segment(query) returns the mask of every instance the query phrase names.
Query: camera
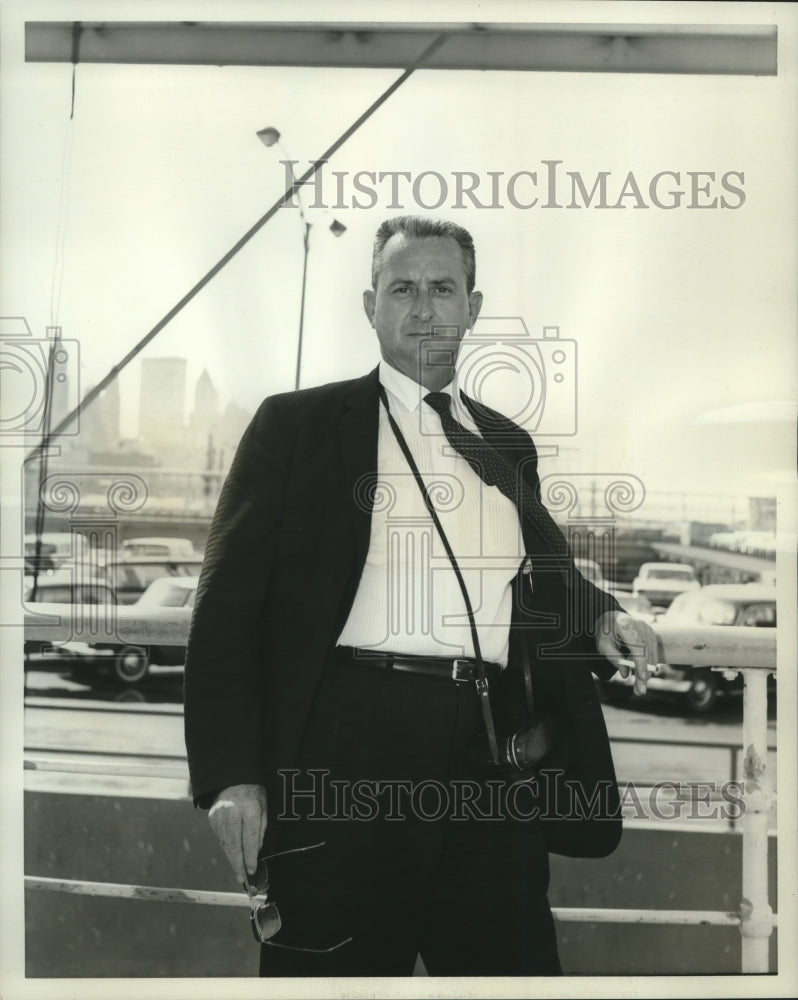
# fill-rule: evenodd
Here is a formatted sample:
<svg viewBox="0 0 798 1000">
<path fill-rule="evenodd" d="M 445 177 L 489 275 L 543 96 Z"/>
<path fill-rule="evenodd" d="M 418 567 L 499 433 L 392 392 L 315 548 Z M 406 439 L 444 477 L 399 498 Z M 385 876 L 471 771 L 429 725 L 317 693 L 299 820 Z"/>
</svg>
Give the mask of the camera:
<svg viewBox="0 0 798 1000">
<path fill-rule="evenodd" d="M 0 322 L 0 395 L 4 401 L 0 413 L 0 435 L 41 434 L 45 429 L 49 387 L 50 427 L 55 427 L 66 414 L 71 412 L 79 405 L 79 345 L 77 339 L 65 340 L 60 337 L 60 327 L 48 327 L 44 339 L 33 336 L 26 320 L 22 317 L 1 317 Z M 77 416 L 62 433 L 77 434 L 80 428 Z"/>
<path fill-rule="evenodd" d="M 471 334 L 463 340 L 456 379 L 458 388 L 474 399 L 496 409 L 531 433 L 541 436 L 571 436 L 577 433 L 577 341 L 561 338 L 559 326 L 543 326 L 542 337 L 532 337 L 522 317 L 479 317 Z"/>
<path fill-rule="evenodd" d="M 550 713 L 536 715 L 516 728 L 503 734 L 497 732 L 498 761 L 494 761 L 490 748 L 487 732 L 480 733 L 469 745 L 466 752 L 466 762 L 476 772 L 510 772 L 524 773 L 534 770 L 550 755 L 556 745 L 560 727 L 558 716 Z"/>
</svg>

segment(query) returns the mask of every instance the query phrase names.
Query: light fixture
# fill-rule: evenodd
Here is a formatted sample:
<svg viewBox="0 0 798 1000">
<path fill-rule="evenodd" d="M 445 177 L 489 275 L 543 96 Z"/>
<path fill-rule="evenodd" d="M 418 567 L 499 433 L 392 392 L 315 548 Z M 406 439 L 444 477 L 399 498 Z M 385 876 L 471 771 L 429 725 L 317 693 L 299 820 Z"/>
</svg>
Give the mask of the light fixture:
<svg viewBox="0 0 798 1000">
<path fill-rule="evenodd" d="M 270 147 L 276 144 L 280 139 L 280 132 L 275 128 L 270 126 L 262 129 L 255 133 L 257 136 L 265 146 Z"/>
<path fill-rule="evenodd" d="M 278 144 L 285 156 L 293 182 L 299 210 L 299 216 L 302 227 L 303 249 L 303 266 L 300 305 L 300 310 L 295 381 L 295 390 L 300 387 L 304 324 L 305 306 L 309 251 L 310 247 L 310 232 L 314 223 L 308 221 L 305 213 L 300 190 L 293 167 L 294 163 L 281 141 L 281 134 L 279 130 L 271 125 L 257 131 L 256 135 L 267 148 Z M 334 218 L 328 228 L 337 239 L 346 232 L 347 226 Z"/>
</svg>

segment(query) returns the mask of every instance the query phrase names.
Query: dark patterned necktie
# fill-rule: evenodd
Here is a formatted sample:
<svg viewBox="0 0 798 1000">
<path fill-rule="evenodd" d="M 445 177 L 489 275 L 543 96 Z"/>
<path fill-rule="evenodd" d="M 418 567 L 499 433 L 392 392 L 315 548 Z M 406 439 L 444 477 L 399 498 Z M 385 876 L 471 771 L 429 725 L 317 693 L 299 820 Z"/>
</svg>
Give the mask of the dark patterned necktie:
<svg viewBox="0 0 798 1000">
<path fill-rule="evenodd" d="M 490 444 L 457 421 L 451 414 L 451 396 L 441 392 L 431 392 L 424 397 L 424 401 L 439 415 L 444 433 L 451 447 L 467 461 L 473 470 L 486 485 L 497 487 L 533 525 L 554 556 L 556 565 L 566 582 L 570 582 L 571 570 L 571 555 L 568 544 L 550 514 L 538 499 L 533 490 L 520 483 L 516 470 L 508 460 Z"/>
</svg>

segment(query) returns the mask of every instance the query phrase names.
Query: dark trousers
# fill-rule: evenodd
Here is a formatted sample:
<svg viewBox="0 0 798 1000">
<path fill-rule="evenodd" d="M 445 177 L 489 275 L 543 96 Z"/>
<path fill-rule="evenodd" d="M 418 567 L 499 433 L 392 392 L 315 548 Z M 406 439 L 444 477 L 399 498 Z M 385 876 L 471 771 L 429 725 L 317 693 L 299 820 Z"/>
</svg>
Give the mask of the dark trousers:
<svg viewBox="0 0 798 1000">
<path fill-rule="evenodd" d="M 521 820 L 501 806 L 497 786 L 486 788 L 463 762 L 463 748 L 484 726 L 474 685 L 351 664 L 345 666 L 330 659 L 309 720 L 298 771 L 283 775 L 281 801 L 267 838 L 275 852 L 310 847 L 270 861 L 271 895 L 280 911 L 284 928 L 261 951 L 261 976 L 411 976 L 419 952 L 430 975 L 560 975 L 556 936 L 547 898 L 549 863 L 537 822 Z M 349 937 L 353 940 L 323 955 L 297 949 L 328 948 Z"/>
</svg>

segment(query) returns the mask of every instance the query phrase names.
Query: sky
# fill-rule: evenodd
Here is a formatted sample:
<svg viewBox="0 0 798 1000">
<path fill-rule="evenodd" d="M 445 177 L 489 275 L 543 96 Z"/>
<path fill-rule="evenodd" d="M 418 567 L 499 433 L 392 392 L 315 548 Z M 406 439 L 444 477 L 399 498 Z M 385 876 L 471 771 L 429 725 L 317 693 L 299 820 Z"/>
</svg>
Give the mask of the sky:
<svg viewBox="0 0 798 1000">
<path fill-rule="evenodd" d="M 388 184 L 377 185 L 376 205 L 352 207 L 357 172 L 435 172 L 449 188 L 444 206 L 427 214 L 451 218 L 472 230 L 478 250 L 478 286 L 486 296 L 477 333 L 484 343 L 497 339 L 495 318 L 520 317 L 534 341 L 553 325 L 568 342 L 568 386 L 555 386 L 548 371 L 546 405 L 553 414 L 558 388 L 577 391 L 577 435 L 539 438 L 542 444 L 557 444 L 582 471 L 636 474 L 648 490 L 761 496 L 792 480 L 792 422 L 796 385 L 795 315 L 794 178 L 791 172 L 793 98 L 791 76 L 755 77 L 569 73 L 436 72 L 419 70 L 344 146 L 323 170 L 324 204 L 335 204 L 334 170 L 342 173 L 346 207 L 312 208 L 313 191 L 305 191 L 311 228 L 302 385 L 361 375 L 379 361 L 376 340 L 362 312 L 361 295 L 369 281 L 370 243 L 381 219 L 395 214 Z M 100 379 L 283 193 L 286 149 L 302 171 L 398 76 L 395 70 L 84 65 L 77 68 L 74 115 L 70 121 L 72 68 L 67 65 L 18 63 L 5 78 L 2 297 L 3 315 L 24 315 L 37 337 L 52 323 L 79 343 L 81 391 Z M 189 405 L 197 377 L 207 367 L 223 399 L 253 410 L 264 396 L 294 387 L 302 263 L 302 226 L 297 209 L 284 208 L 146 349 L 142 357 L 181 356 L 189 358 Z M 559 200 L 569 204 L 571 171 L 590 188 L 601 170 L 607 172 L 608 202 L 613 205 L 631 171 L 648 209 L 629 193 L 619 208 L 544 209 L 546 161 L 558 161 Z M 486 197 L 492 172 L 500 175 L 500 208 L 452 207 L 456 172 L 475 172 Z M 538 172 L 540 204 L 528 209 L 511 205 L 506 180 L 518 171 Z M 486 401 L 501 407 L 526 391 L 524 379 L 497 372 L 482 383 Z M 139 361 L 122 374 L 123 434 L 136 434 Z M 652 206 L 647 185 L 662 170 L 679 173 L 660 182 L 661 200 L 674 188 L 685 192 L 680 206 L 669 210 Z M 440 181 L 428 177 L 423 186 L 400 197 L 403 210 L 413 212 L 434 200 Z M 691 196 L 690 171 L 714 172 L 709 192 Z M 283 146 L 264 147 L 254 134 L 268 124 L 281 130 Z M 533 197 L 530 178 L 522 174 L 513 192 L 519 205 Z M 687 208 L 723 196 L 732 208 Z M 348 228 L 339 239 L 327 230 L 334 217 Z M 783 28 L 782 53 L 795 39 Z"/>
</svg>

